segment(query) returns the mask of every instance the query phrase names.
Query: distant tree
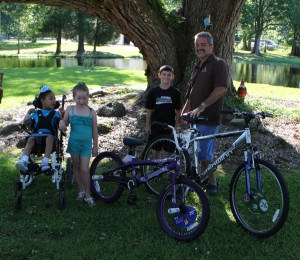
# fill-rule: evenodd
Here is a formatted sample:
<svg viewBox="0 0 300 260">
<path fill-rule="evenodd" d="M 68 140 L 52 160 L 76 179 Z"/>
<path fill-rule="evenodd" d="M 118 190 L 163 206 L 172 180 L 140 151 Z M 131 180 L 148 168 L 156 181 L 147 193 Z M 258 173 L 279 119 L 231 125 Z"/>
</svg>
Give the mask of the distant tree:
<svg viewBox="0 0 300 260">
<path fill-rule="evenodd" d="M 77 30 L 78 36 L 78 44 L 77 55 L 80 55 L 84 53 L 85 52 L 84 43 L 85 39 L 85 35 L 87 31 L 86 29 L 87 27 L 87 14 L 84 13 L 80 11 L 76 11 L 76 18 L 78 19 L 75 19 L 75 26 Z"/>
<path fill-rule="evenodd" d="M 96 47 L 102 45 L 106 44 L 110 42 L 114 42 L 118 39 L 120 34 L 116 32 L 114 28 L 108 24 L 107 24 L 96 18 L 93 19 L 92 27 L 90 31 L 91 32 L 87 34 L 87 42 L 92 45 L 93 45 L 93 52 L 96 52 Z"/>
<path fill-rule="evenodd" d="M 26 39 L 29 40 L 34 44 L 41 35 L 41 33 L 42 21 L 45 16 L 44 13 L 45 9 L 41 5 L 37 5 L 33 4 L 34 5 L 29 5 L 25 6 L 28 7 L 23 11 L 22 16 L 22 23 L 24 27 L 24 32 L 26 35 Z"/>
<path fill-rule="evenodd" d="M 20 40 L 24 38 L 25 38 L 26 34 L 25 29 L 26 29 L 26 25 L 24 17 L 26 17 L 27 11 L 29 7 L 29 5 L 21 4 L 4 4 L 1 9 L 2 9 L 4 23 L 2 25 L 2 30 L 5 31 L 8 36 L 9 37 L 14 36 L 12 37 L 17 37 L 18 43 L 18 55 L 20 52 Z"/>
<path fill-rule="evenodd" d="M 15 14 L 16 4 L 1 4 L 1 29 L 9 39 L 10 37 L 18 35 L 17 34 L 17 14 Z"/>
<path fill-rule="evenodd" d="M 44 13 L 41 31 L 42 31 L 43 35 L 53 37 L 55 38 L 57 43 L 56 46 L 56 54 L 60 54 L 61 52 L 61 47 L 63 32 L 64 29 L 68 29 L 70 21 L 71 21 L 71 15 L 72 11 L 70 9 L 58 7 L 44 7 L 45 11 Z"/>
<path fill-rule="evenodd" d="M 64 36 L 68 39 L 76 40 L 78 42 L 77 51 L 77 55 L 81 55 L 85 52 L 85 48 L 84 44 L 86 39 L 86 35 L 89 34 L 90 31 L 92 27 L 91 23 L 93 19 L 95 18 L 90 15 L 81 11 L 74 9 L 72 9 L 70 21 L 68 25 L 68 29 L 64 31 Z"/>
<path fill-rule="evenodd" d="M 252 10 L 253 5 L 249 2 L 251 1 L 246 1 L 245 6 L 244 4 L 243 10 L 240 17 L 240 25 L 242 37 L 243 50 L 251 50 L 251 37 L 253 37 L 255 30 L 253 25 L 254 17 Z"/>
<path fill-rule="evenodd" d="M 289 29 L 290 38 L 290 42 L 292 46 L 291 52 L 290 54 L 294 56 L 300 56 L 300 5 L 299 0 L 290 0 L 289 3 L 287 11 L 287 25 Z"/>
<path fill-rule="evenodd" d="M 245 4 L 243 9 L 242 16 L 243 17 L 241 21 L 247 35 L 244 37 L 248 37 L 248 43 L 244 42 L 248 50 L 249 48 L 251 38 L 255 38 L 254 45 L 251 51 L 253 54 L 260 55 L 260 43 L 261 37 L 264 31 L 277 27 L 282 25 L 287 4 L 284 0 L 247 0 Z"/>
<path fill-rule="evenodd" d="M 17 37 L 19 41 L 23 39 L 29 40 L 34 43 L 40 35 L 41 29 L 40 31 L 42 16 L 43 18 L 43 10 L 42 6 L 38 5 L 12 4 L 4 4 L 0 6 L 2 11 L 1 22 L 2 20 L 1 26 L 1 30 L 5 32 L 8 37 L 12 36 Z"/>
</svg>

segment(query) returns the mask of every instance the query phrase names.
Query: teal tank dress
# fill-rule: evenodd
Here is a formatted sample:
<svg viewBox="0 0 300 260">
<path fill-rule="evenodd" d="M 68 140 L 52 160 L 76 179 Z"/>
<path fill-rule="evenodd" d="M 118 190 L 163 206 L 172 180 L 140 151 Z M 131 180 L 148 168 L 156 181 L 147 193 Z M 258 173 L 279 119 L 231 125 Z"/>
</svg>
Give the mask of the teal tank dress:
<svg viewBox="0 0 300 260">
<path fill-rule="evenodd" d="M 74 110 L 74 106 L 72 106 L 72 113 L 69 119 L 69 121 L 71 128 L 68 144 L 68 146 L 66 152 L 72 155 L 86 156 L 89 157 L 91 156 L 92 144 L 92 123 L 93 125 L 92 116 L 92 109 L 90 109 L 90 112 L 88 116 L 75 115 Z"/>
</svg>

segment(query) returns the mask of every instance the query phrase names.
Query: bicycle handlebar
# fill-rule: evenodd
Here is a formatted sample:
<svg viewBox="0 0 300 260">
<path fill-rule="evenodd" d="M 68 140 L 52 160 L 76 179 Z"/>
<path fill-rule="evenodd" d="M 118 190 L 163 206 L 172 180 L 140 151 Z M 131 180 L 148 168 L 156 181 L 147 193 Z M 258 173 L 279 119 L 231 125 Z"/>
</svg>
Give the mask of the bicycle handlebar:
<svg viewBox="0 0 300 260">
<path fill-rule="evenodd" d="M 248 118 L 250 120 L 258 117 L 261 118 L 271 117 L 272 119 L 274 116 L 274 115 L 270 113 L 264 111 L 256 113 L 252 112 L 243 111 L 237 110 L 222 110 L 221 113 L 224 114 L 231 114 L 238 117 Z"/>
<path fill-rule="evenodd" d="M 184 113 L 181 118 L 185 121 L 192 124 L 203 122 L 209 121 L 207 120 L 209 119 L 205 116 L 199 116 L 194 118 L 189 115 L 191 114 L 185 113 Z"/>
</svg>

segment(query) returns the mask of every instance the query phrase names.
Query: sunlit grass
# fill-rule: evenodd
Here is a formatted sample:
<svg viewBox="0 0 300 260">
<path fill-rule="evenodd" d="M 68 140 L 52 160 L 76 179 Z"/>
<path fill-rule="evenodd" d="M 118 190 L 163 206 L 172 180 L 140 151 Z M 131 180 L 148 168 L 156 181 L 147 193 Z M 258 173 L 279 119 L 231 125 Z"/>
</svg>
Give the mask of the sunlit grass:
<svg viewBox="0 0 300 260">
<path fill-rule="evenodd" d="M 123 46 L 125 45 L 108 45 L 106 46 L 97 46 L 96 50 L 99 56 L 99 52 L 103 53 L 103 57 L 111 55 L 117 55 L 124 58 L 136 57 L 143 58 L 137 47 L 129 45 Z M 56 43 L 36 43 L 22 42 L 20 45 L 20 52 L 19 56 L 35 56 L 38 54 L 43 56 L 48 55 L 53 55 L 56 50 Z M 17 55 L 17 48 L 18 50 L 17 42 L 13 40 L 9 41 L 2 41 L 0 47 L 0 56 L 6 56 Z M 62 42 L 61 49 L 64 54 L 72 53 L 73 56 L 76 52 L 78 48 L 78 44 L 74 42 L 68 41 L 70 42 Z M 86 43 L 84 47 L 86 52 L 93 52 L 93 46 Z"/>
<path fill-rule="evenodd" d="M 271 51 L 267 51 L 267 53 L 262 52 L 261 54 L 263 54 L 261 56 L 257 56 L 253 54 L 252 55 L 250 51 L 239 50 L 235 52 L 234 51 L 233 57 L 237 59 L 249 62 L 260 63 L 269 63 L 267 62 L 282 64 L 287 64 L 292 65 L 297 67 L 300 66 L 300 58 L 298 57 L 294 57 L 289 55 L 290 53 L 290 49 L 278 49 L 280 50 Z"/>
<path fill-rule="evenodd" d="M 292 88 L 280 86 L 275 86 L 267 84 L 250 83 L 246 85 L 247 89 L 247 93 L 253 96 L 257 97 L 261 97 L 271 99 L 290 101 L 294 101 L 299 102 L 300 98 L 300 89 L 296 88 Z M 235 87 L 238 88 L 241 82 L 237 81 L 233 81 Z"/>
<path fill-rule="evenodd" d="M 102 86 L 111 86 L 115 84 L 129 86 L 141 86 L 141 89 L 146 88 L 146 78 L 143 71 L 127 70 L 122 70 L 105 67 L 98 67 L 94 70 L 88 70 L 81 67 L 62 67 L 58 68 L 29 68 L 4 69 L 0 70 L 4 73 L 3 87 L 4 91 L 4 97 L 2 100 L 1 109 L 9 109 L 14 106 L 24 106 L 28 101 L 32 101 L 34 97 L 39 91 L 39 87 L 42 85 L 50 85 L 55 94 L 60 95 L 64 94 L 72 89 L 75 84 L 82 81 L 93 88 L 99 88 Z"/>
<path fill-rule="evenodd" d="M 226 102 L 230 103 L 235 102 L 243 107 L 245 105 L 252 109 L 256 111 L 266 111 L 274 115 L 279 118 L 284 118 L 285 120 L 294 121 L 300 122 L 300 106 L 299 102 L 300 98 L 300 89 L 296 88 L 292 88 L 280 86 L 274 86 L 266 84 L 256 84 L 252 83 L 247 85 L 247 94 L 244 103 L 238 102 L 235 98 L 229 97 L 226 98 Z M 240 84 L 240 82 L 236 81 L 232 81 L 237 89 Z M 235 105 L 231 103 L 231 107 L 235 107 Z"/>
</svg>

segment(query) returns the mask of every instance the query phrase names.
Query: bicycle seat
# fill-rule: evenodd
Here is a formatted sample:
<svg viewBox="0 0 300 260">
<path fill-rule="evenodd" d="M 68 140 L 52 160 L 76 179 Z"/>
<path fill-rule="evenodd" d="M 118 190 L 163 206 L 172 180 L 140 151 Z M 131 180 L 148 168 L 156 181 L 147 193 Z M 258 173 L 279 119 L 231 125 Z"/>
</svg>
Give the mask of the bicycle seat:
<svg viewBox="0 0 300 260">
<path fill-rule="evenodd" d="M 136 146 L 143 145 L 144 143 L 144 141 L 131 137 L 124 137 L 123 140 L 124 145 L 132 146 Z"/>
<path fill-rule="evenodd" d="M 194 117 L 196 118 L 191 117 L 188 113 L 184 113 L 182 116 L 182 120 L 183 120 L 189 123 L 194 124 L 196 123 L 208 121 L 208 118 L 204 116 Z"/>
</svg>

